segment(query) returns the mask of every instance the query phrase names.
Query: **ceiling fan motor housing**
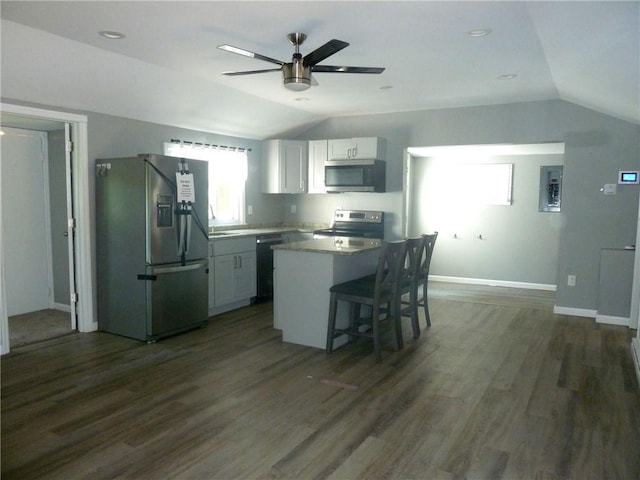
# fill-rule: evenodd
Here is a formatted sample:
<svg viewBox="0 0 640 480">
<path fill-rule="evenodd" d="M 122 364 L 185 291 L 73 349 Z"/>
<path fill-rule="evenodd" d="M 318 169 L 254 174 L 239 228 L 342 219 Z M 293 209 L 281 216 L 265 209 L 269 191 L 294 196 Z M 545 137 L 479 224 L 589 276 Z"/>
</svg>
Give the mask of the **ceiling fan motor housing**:
<svg viewBox="0 0 640 480">
<path fill-rule="evenodd" d="M 302 91 L 308 89 L 311 84 L 311 67 L 305 67 L 302 60 L 302 56 L 298 53 L 294 54 L 294 55 L 291 63 L 284 64 L 282 70 L 283 71 L 284 85 L 288 89 L 296 91 Z"/>
</svg>

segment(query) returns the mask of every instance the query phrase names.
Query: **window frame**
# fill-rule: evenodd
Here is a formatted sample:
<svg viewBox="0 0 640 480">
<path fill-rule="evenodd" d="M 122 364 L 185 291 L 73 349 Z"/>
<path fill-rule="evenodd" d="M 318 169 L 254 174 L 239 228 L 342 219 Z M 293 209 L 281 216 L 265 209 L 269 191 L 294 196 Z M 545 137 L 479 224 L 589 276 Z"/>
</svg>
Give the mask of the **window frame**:
<svg viewBox="0 0 640 480">
<path fill-rule="evenodd" d="M 203 160 L 209 162 L 208 177 L 208 227 L 242 225 L 246 223 L 246 186 L 248 167 L 248 155 L 246 150 L 227 147 L 196 145 L 185 144 L 181 142 L 172 141 L 164 143 L 164 154 L 181 158 Z M 219 161 L 212 158 L 206 158 L 211 155 L 215 156 L 217 152 L 230 153 L 244 155 L 244 163 L 233 175 L 239 175 L 243 177 L 233 188 L 237 190 L 234 195 L 230 195 L 231 201 L 235 204 L 232 209 L 238 218 L 212 218 L 212 214 L 216 215 L 214 207 L 215 201 L 212 202 L 212 195 L 215 195 L 214 187 L 215 183 L 211 181 L 212 176 L 217 176 L 212 170 L 212 164 Z M 223 169 L 225 180 L 219 184 L 225 185 L 229 183 L 229 170 L 226 168 Z"/>
</svg>

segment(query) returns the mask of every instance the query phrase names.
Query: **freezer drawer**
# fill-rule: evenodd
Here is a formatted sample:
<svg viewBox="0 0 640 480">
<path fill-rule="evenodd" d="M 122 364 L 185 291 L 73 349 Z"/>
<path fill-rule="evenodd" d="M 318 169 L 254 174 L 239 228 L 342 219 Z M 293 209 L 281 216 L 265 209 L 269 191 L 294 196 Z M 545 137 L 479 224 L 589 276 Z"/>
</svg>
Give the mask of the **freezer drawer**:
<svg viewBox="0 0 640 480">
<path fill-rule="evenodd" d="M 147 340 L 152 340 L 184 330 L 200 326 L 206 324 L 208 313 L 208 260 L 189 262 L 184 265 L 174 264 L 147 267 L 146 295 L 147 299 Z"/>
</svg>

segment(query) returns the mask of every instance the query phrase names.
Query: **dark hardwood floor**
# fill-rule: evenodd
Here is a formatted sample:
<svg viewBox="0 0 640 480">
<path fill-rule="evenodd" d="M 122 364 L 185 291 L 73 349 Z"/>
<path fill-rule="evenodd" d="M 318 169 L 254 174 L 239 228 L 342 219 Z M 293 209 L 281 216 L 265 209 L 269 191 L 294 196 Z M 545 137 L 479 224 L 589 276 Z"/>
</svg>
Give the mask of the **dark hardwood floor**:
<svg viewBox="0 0 640 480">
<path fill-rule="evenodd" d="M 405 349 L 394 353 L 390 340 L 381 365 L 375 363 L 371 345 L 363 340 L 327 356 L 324 351 L 282 343 L 279 332 L 272 328 L 272 303 L 262 303 L 211 319 L 208 327 L 150 344 L 102 333 L 74 334 L 14 349 L 2 359 L 2 479 L 289 479 L 294 478 L 537 479 L 640 479 L 640 398 L 630 351 L 631 331 L 623 327 L 596 325 L 593 320 L 552 314 L 553 295 L 481 289 L 433 285 L 429 298 L 433 326 L 414 342 L 408 322 L 404 325 Z"/>
</svg>

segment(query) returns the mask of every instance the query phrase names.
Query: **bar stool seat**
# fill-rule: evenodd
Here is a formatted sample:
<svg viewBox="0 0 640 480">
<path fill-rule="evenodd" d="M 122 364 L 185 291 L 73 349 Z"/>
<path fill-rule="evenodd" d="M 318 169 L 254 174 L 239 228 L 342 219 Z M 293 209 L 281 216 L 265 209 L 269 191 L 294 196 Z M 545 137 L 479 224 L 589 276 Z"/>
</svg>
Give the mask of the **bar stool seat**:
<svg viewBox="0 0 640 480">
<path fill-rule="evenodd" d="M 398 295 L 399 275 L 400 266 L 404 261 L 406 253 L 406 241 L 386 242 L 380 253 L 375 275 L 368 275 L 334 285 L 330 288 L 330 299 L 326 352 L 330 354 L 333 350 L 334 338 L 348 334 L 350 343 L 357 337 L 365 337 L 373 339 L 375 356 L 378 363 L 382 360 L 380 340 L 380 330 L 383 325 L 392 329 L 394 333 L 394 341 L 396 350 L 402 348 L 402 338 L 400 322 Z M 336 322 L 338 301 L 349 302 L 349 324 L 347 328 L 336 328 Z M 362 316 L 361 308 L 365 304 L 371 312 L 367 315 Z"/>
</svg>

